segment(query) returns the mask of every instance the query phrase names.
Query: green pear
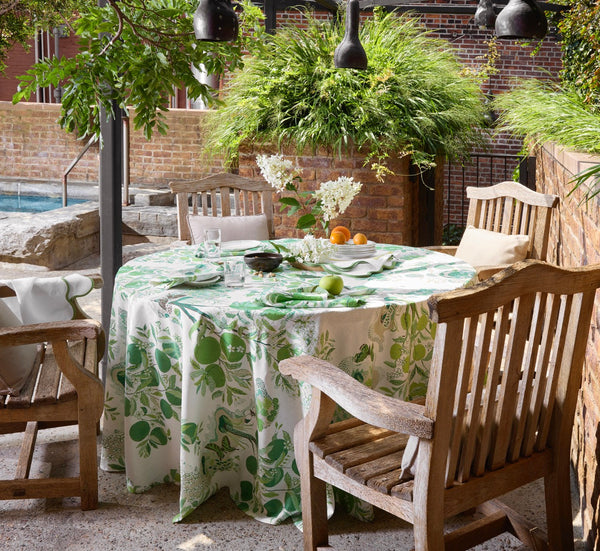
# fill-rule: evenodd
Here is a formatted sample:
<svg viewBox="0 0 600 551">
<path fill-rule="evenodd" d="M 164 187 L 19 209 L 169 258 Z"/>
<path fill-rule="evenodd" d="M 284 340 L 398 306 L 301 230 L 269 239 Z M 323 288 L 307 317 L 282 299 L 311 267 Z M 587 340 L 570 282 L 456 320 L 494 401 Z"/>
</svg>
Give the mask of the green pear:
<svg viewBox="0 0 600 551">
<path fill-rule="evenodd" d="M 338 275 L 326 275 L 321 278 L 319 282 L 319 287 L 325 289 L 329 294 L 334 295 L 339 295 L 342 291 L 344 284 L 342 277 Z"/>
</svg>

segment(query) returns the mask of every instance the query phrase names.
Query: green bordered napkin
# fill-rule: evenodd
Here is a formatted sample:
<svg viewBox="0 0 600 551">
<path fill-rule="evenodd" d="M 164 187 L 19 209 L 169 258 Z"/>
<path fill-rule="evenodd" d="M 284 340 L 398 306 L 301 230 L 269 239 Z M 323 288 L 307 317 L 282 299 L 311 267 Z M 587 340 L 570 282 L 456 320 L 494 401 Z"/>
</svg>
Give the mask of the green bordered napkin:
<svg viewBox="0 0 600 551">
<path fill-rule="evenodd" d="M 321 307 L 325 308 L 342 307 L 356 307 L 364 305 L 366 302 L 362 295 L 372 294 L 375 290 L 366 288 L 356 288 L 346 293 L 336 296 L 330 295 L 326 290 L 316 286 L 312 286 L 297 289 L 277 290 L 266 291 L 256 300 L 265 306 L 284 308 L 298 308 Z"/>
</svg>

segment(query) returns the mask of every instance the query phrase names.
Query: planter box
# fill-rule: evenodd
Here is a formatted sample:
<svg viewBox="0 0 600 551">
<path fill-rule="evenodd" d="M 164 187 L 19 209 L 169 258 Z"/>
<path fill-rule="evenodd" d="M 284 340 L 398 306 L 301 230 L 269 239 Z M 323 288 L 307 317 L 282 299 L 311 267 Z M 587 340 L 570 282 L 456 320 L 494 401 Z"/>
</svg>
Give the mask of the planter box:
<svg viewBox="0 0 600 551">
<path fill-rule="evenodd" d="M 417 246 L 441 244 L 443 197 L 443 162 L 438 162 L 436 169 L 426 174 L 424 183 L 407 156 L 389 159 L 388 166 L 395 174 L 385 176 L 384 182 L 377 181 L 374 171 L 364 165 L 366 157 L 355 151 L 340 158 L 330 150 L 323 148 L 315 152 L 297 152 L 291 147 L 280 152 L 302 170 L 302 190 L 316 190 L 321 182 L 336 179 L 340 176 L 350 176 L 363 184 L 362 190 L 342 216 L 330 222 L 330 228 L 340 225 L 346 225 L 352 233 L 362 232 L 372 241 Z M 273 147 L 246 145 L 239 150 L 239 174 L 250 178 L 262 178 L 255 160 L 257 154 L 271 154 L 278 151 Z M 279 213 L 277 206 L 274 219 L 276 237 L 303 237 L 303 232 L 295 229 L 296 218 Z M 278 205 L 278 196 L 274 195 L 274 203 Z"/>
</svg>

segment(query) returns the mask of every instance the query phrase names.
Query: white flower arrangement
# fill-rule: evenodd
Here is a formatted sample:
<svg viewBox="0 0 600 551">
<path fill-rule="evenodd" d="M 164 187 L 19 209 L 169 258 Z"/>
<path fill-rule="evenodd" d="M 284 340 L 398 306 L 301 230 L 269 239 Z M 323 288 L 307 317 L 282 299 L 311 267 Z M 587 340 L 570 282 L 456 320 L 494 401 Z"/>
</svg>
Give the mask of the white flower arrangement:
<svg viewBox="0 0 600 551">
<path fill-rule="evenodd" d="M 319 223 L 327 234 L 329 221 L 344 213 L 362 187 L 361 182 L 354 182 L 352 177 L 342 176 L 335 180 L 322 183 L 317 191 L 299 191 L 298 185 L 301 180 L 298 169 L 294 169 L 291 161 L 284 159 L 282 155 L 257 155 L 256 161 L 262 175 L 269 184 L 280 193 L 284 191 L 292 192 L 293 196 L 280 196 L 281 210 L 288 209 L 288 216 L 301 212 L 295 227 L 304 231 L 308 234 L 312 234 Z"/>
<path fill-rule="evenodd" d="M 325 239 L 315 238 L 312 234 L 308 234 L 302 240 L 295 243 L 290 246 L 290 253 L 299 261 L 307 263 L 317 263 L 322 262 L 330 257 L 334 251 L 334 245 Z"/>
</svg>

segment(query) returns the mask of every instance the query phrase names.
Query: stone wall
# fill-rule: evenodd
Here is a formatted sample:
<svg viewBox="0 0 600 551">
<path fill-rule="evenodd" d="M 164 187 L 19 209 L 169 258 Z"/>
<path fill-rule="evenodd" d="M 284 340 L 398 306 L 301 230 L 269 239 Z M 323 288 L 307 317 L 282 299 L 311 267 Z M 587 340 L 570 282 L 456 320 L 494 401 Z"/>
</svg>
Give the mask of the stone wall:
<svg viewBox="0 0 600 551">
<path fill-rule="evenodd" d="M 0 101 L 0 174 L 4 177 L 60 181 L 64 172 L 86 143 L 63 131 L 56 122 L 59 116 L 60 105 L 54 104 L 32 103 L 12 104 Z M 204 136 L 203 127 L 207 111 L 198 110 L 173 109 L 165 114 L 169 128 L 165 136 L 155 133 L 151 141 L 146 140 L 140 131 L 130 131 L 130 177 L 132 186 L 158 189 L 167 187 L 169 180 L 202 177 L 220 169 L 220 162 L 210 163 L 201 156 Z M 96 143 L 82 158 L 69 176 L 69 181 L 98 184 L 98 147 Z"/>
<path fill-rule="evenodd" d="M 600 158 L 564 151 L 550 144 L 545 146 L 538 151 L 537 177 L 538 191 L 557 194 L 561 199 L 558 216 L 553 217 L 550 239 L 549 261 L 565 266 L 574 266 L 600 263 L 600 211 L 597 197 L 585 203 L 583 190 L 578 190 L 567 197 L 573 186 L 570 182 L 573 176 L 592 164 L 600 163 Z M 577 413 L 573 440 L 572 455 L 577 472 L 581 497 L 581 507 L 586 549 L 595 550 L 600 549 L 600 537 L 598 532 L 600 516 L 600 470 L 597 465 L 600 453 L 600 310 L 597 305 L 592 318 L 592 328 L 584 366 L 583 381 Z"/>
<path fill-rule="evenodd" d="M 356 197 L 343 216 L 331 221 L 330 229 L 340 224 L 348 227 L 352 233 L 362 232 L 372 241 L 408 245 L 441 243 L 441 212 L 443 198 L 443 162 L 434 175 L 436 182 L 435 191 L 430 191 L 412 174 L 409 158 L 389 159 L 388 166 L 394 174 L 386 175 L 382 182 L 378 181 L 373 171 L 363 166 L 366 157 L 356 152 L 340 157 L 323 147 L 314 154 L 307 152 L 300 153 L 290 148 L 281 151 L 283 155 L 301 169 L 301 190 L 316 190 L 321 182 L 334 180 L 340 176 L 350 176 L 363 184 L 360 194 Z M 255 160 L 257 154 L 272 154 L 274 149 L 246 146 L 240 149 L 239 162 L 239 175 L 253 178 L 261 176 Z M 286 213 L 280 213 L 275 195 L 275 233 L 277 237 L 302 237 L 303 233 L 295 229 L 296 217 L 288 217 Z M 423 220 L 436 220 L 435 227 L 423 228 Z M 424 205 L 425 200 L 430 200 L 429 213 Z M 432 197 L 422 198 L 428 192 Z M 434 212 L 436 208 L 440 213 L 437 217 Z M 432 237 L 427 236 L 427 232 L 433 233 Z"/>
</svg>

